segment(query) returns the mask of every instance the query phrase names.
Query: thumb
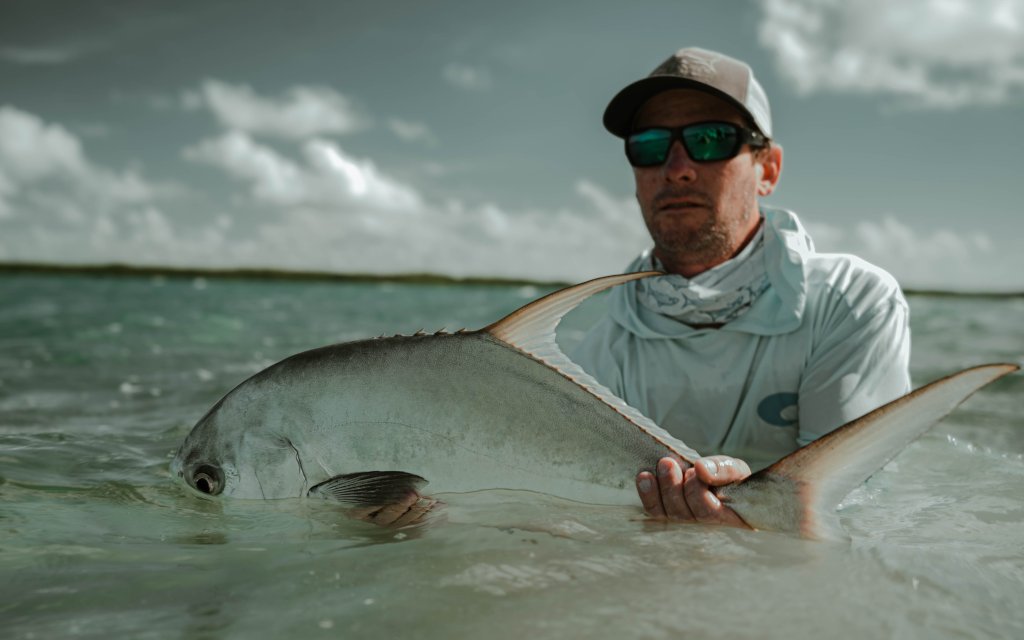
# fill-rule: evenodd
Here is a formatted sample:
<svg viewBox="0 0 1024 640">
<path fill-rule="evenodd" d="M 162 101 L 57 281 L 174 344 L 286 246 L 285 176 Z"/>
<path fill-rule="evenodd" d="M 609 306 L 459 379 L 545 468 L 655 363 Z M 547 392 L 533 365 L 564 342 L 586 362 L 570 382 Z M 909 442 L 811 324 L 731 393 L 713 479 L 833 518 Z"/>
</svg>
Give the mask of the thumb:
<svg viewBox="0 0 1024 640">
<path fill-rule="evenodd" d="M 698 478 L 705 483 L 712 486 L 720 486 L 744 480 L 751 475 L 751 470 L 745 461 L 727 456 L 720 455 L 703 457 L 696 461 L 694 466 Z"/>
</svg>

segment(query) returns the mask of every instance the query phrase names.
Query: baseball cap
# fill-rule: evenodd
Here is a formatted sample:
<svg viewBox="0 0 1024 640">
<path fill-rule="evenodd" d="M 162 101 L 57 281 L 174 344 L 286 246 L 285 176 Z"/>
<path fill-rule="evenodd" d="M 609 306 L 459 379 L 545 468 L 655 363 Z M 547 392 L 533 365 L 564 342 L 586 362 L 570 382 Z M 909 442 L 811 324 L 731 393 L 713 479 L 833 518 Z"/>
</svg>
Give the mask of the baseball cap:
<svg viewBox="0 0 1024 640">
<path fill-rule="evenodd" d="M 648 76 L 625 87 L 610 101 L 604 113 L 603 122 L 606 129 L 617 137 L 624 138 L 629 134 L 634 115 L 647 100 L 656 94 L 671 89 L 687 88 L 701 90 L 724 99 L 748 115 L 760 132 L 768 138 L 772 137 L 770 108 L 766 94 L 754 76 L 752 69 L 746 63 L 720 53 L 699 48 L 683 48 L 676 52 L 652 71 Z"/>
</svg>

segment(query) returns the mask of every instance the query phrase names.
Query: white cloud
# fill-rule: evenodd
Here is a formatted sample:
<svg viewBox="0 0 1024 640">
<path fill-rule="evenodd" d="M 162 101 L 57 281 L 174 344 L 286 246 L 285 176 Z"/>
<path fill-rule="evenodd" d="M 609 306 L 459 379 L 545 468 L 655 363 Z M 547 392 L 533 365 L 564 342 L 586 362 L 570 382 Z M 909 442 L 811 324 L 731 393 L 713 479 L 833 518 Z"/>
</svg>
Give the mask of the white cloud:
<svg viewBox="0 0 1024 640">
<path fill-rule="evenodd" d="M 218 251 L 243 263 L 298 269 L 321 269 L 364 272 L 435 272 L 458 276 L 480 275 L 547 279 L 584 278 L 620 270 L 647 241 L 635 200 L 614 198 L 594 184 L 583 181 L 576 186 L 582 205 L 574 209 L 509 211 L 489 202 L 473 206 L 457 200 L 440 203 L 427 201 L 416 189 L 381 172 L 371 161 L 349 155 L 333 142 L 315 138 L 301 145 L 295 158 L 255 142 L 247 134 L 236 131 L 192 145 L 183 152 L 187 159 L 215 166 L 246 185 L 249 202 L 240 204 L 240 209 L 270 214 L 250 226 L 255 233 L 250 242 Z"/>
<path fill-rule="evenodd" d="M 169 258 L 185 243 L 175 234 L 170 219 L 156 206 L 155 201 L 175 192 L 174 186 L 151 183 L 132 170 L 115 171 L 88 158 L 78 137 L 59 124 L 46 122 L 37 115 L 4 105 L 0 110 L 0 259 L 65 263 L 121 260 L 138 263 Z"/>
<path fill-rule="evenodd" d="M 52 197 L 52 189 L 65 194 L 69 201 L 79 206 L 108 207 L 144 202 L 154 197 L 156 189 L 133 171 L 117 172 L 95 164 L 87 158 L 77 137 L 59 124 L 48 124 L 36 115 L 8 106 L 1 106 L 0 111 L 0 217 L 17 215 L 18 205 L 27 200 Z"/>
<path fill-rule="evenodd" d="M 430 145 L 436 143 L 436 138 L 432 132 L 425 124 L 403 120 L 398 118 L 392 118 L 388 120 L 388 125 L 392 132 L 401 139 L 408 142 L 420 142 Z"/>
<path fill-rule="evenodd" d="M 313 138 L 302 145 L 303 164 L 298 163 L 263 145 L 256 143 L 245 132 L 231 131 L 218 138 L 205 140 L 184 150 L 187 159 L 217 166 L 232 176 L 250 184 L 250 194 L 256 201 L 271 205 L 329 207 L 357 204 L 377 210 L 412 211 L 422 206 L 420 196 L 415 190 L 382 174 L 370 160 L 352 158 L 332 142 Z"/>
<path fill-rule="evenodd" d="M 997 249 L 996 242 L 985 233 L 979 232 L 964 234 L 945 229 L 916 230 L 890 216 L 885 216 L 879 221 L 861 221 L 851 227 L 843 227 L 813 222 L 806 224 L 819 251 L 855 254 L 889 271 L 904 286 L 909 288 L 947 290 L 1017 290 L 1021 289 L 1020 267 L 1011 265 L 1010 256 Z"/>
<path fill-rule="evenodd" d="M 213 165 L 247 186 L 248 201 L 239 208 L 251 212 L 257 207 L 269 221 L 248 225 L 255 234 L 249 241 L 226 247 L 216 253 L 244 263 L 282 268 L 374 272 L 435 272 L 458 276 L 481 275 L 549 279 L 584 278 L 620 270 L 647 241 L 634 200 L 614 198 L 592 183 L 580 182 L 576 187 L 583 206 L 574 209 L 509 211 L 489 202 L 474 206 L 455 200 L 443 203 L 428 202 L 416 189 L 381 172 L 371 161 L 349 155 L 333 142 L 315 138 L 301 145 L 296 158 L 257 143 L 245 133 L 235 131 L 188 147 L 184 152 L 186 159 Z"/>
<path fill-rule="evenodd" d="M 303 139 L 314 135 L 348 133 L 364 126 L 364 118 L 358 114 L 348 98 L 325 86 L 294 86 L 278 98 L 261 96 L 248 86 L 231 84 L 214 79 L 203 81 L 199 89 L 183 94 L 181 102 L 186 109 L 208 108 L 226 128 L 289 139 Z"/>
<path fill-rule="evenodd" d="M 86 163 L 77 138 L 60 125 L 48 125 L 35 115 L 9 106 L 0 107 L 0 165 L 5 173 L 19 181 L 29 181 L 38 179 L 50 174 L 81 175 L 85 169 Z"/>
<path fill-rule="evenodd" d="M 218 252 L 244 264 L 272 265 L 279 268 L 384 273 L 431 272 L 461 277 L 482 276 L 580 280 L 619 271 L 647 242 L 638 211 L 625 210 L 611 222 L 594 215 L 590 197 L 602 191 L 597 186 L 581 183 L 578 191 L 585 195 L 581 207 L 556 211 L 542 210 L 510 211 L 489 203 L 471 206 L 457 200 L 445 203 L 422 203 L 418 209 L 407 211 L 374 211 L 351 204 L 344 207 L 296 206 L 279 211 L 279 217 L 255 228 L 255 236 L 248 245 L 229 246 Z M 603 193 L 598 199 L 614 200 Z"/>
<path fill-rule="evenodd" d="M 760 42 L 775 53 L 778 70 L 803 93 L 821 91 L 883 93 L 901 97 L 909 105 L 937 108 L 956 108 L 968 105 L 992 105 L 1004 103 L 1024 97 L 1024 0 L 860 0 L 852 3 L 835 0 L 761 0 L 765 17 L 760 29 Z"/>
<path fill-rule="evenodd" d="M 219 167 L 234 178 L 251 182 L 251 194 L 254 198 L 279 204 L 289 204 L 301 201 L 303 196 L 299 183 L 300 168 L 270 148 L 255 143 L 248 134 L 240 131 L 230 131 L 217 138 L 207 139 L 184 149 L 183 156 L 188 160 L 210 164 Z"/>
<path fill-rule="evenodd" d="M 491 85 L 491 80 L 490 73 L 484 68 L 455 63 L 450 63 L 443 68 L 442 73 L 443 78 L 450 84 L 459 88 L 467 90 L 476 91 L 488 89 Z"/>
<path fill-rule="evenodd" d="M 132 171 L 116 171 L 90 160 L 80 140 L 62 126 L 10 107 L 0 108 L 0 260 L 67 262 L 105 262 L 210 267 L 248 267 L 378 273 L 433 272 L 451 275 L 580 280 L 621 270 L 649 242 L 634 197 L 615 195 L 585 179 L 575 184 L 576 202 L 564 208 L 513 210 L 488 202 L 431 201 L 412 186 L 394 178 L 367 158 L 355 157 L 330 140 L 315 138 L 276 149 L 258 142 L 244 131 L 230 131 L 187 147 L 182 153 L 186 159 L 213 167 L 239 186 L 240 193 L 200 215 L 185 216 L 182 209 L 168 209 L 162 190 Z M 919 231 L 889 216 L 845 226 L 807 224 L 820 250 L 854 253 L 889 270 L 908 288 L 1005 290 L 1021 288 L 1019 257 L 1007 239 L 935 228 Z"/>
<path fill-rule="evenodd" d="M 489 203 L 471 205 L 460 201 L 430 202 L 412 186 L 383 172 L 370 159 L 353 156 L 332 141 L 314 137 L 297 144 L 274 147 L 256 141 L 250 132 L 234 129 L 184 148 L 184 158 L 216 168 L 241 189 L 201 216 L 192 214 L 190 201 L 170 210 L 158 202 L 162 191 L 131 171 L 114 171 L 89 159 L 79 138 L 57 123 L 48 123 L 32 114 L 7 107 L 0 111 L 0 203 L 6 216 L 0 219 L 0 260 L 59 262 L 115 262 L 216 267 L 259 267 L 388 273 L 426 271 L 461 276 L 482 275 L 549 279 L 587 277 L 618 270 L 643 243 L 643 229 L 635 210 L 614 215 L 615 200 L 586 182 L 579 186 L 582 205 L 573 209 L 510 211 Z"/>
</svg>

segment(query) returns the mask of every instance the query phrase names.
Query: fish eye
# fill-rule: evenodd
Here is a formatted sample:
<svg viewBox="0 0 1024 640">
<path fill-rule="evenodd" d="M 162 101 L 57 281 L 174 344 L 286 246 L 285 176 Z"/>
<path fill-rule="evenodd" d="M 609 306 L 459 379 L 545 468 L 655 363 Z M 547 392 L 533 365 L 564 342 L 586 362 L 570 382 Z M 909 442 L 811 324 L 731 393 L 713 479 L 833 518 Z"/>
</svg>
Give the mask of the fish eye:
<svg viewBox="0 0 1024 640">
<path fill-rule="evenodd" d="M 224 484 L 222 471 L 218 468 L 211 465 L 202 465 L 197 467 L 193 474 L 192 481 L 193 486 L 199 491 L 205 494 L 212 495 L 218 495 L 223 490 Z"/>
</svg>

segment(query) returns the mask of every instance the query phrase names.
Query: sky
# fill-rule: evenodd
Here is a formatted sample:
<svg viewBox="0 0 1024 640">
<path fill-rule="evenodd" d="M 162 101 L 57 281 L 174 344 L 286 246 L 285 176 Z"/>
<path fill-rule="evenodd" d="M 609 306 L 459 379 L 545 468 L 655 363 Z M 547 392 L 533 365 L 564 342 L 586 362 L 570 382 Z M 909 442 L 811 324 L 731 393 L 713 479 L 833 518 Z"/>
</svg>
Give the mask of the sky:
<svg viewBox="0 0 1024 640">
<path fill-rule="evenodd" d="M 821 251 L 854 253 L 891 271 L 905 287 L 963 291 L 1024 291 L 1024 205 L 1019 201 L 1024 107 L 1024 0 L 724 0 L 719 2 L 570 0 L 474 1 L 156 1 L 4 0 L 0 5 L 0 261 L 226 268 L 246 267 L 387 274 L 412 272 L 572 281 L 621 271 L 648 244 L 620 141 L 604 131 L 600 118 L 610 97 L 685 45 L 714 49 L 749 62 L 770 98 L 776 139 L 785 151 L 780 187 L 764 204 L 797 211 Z"/>
</svg>

